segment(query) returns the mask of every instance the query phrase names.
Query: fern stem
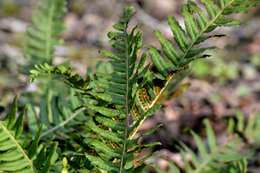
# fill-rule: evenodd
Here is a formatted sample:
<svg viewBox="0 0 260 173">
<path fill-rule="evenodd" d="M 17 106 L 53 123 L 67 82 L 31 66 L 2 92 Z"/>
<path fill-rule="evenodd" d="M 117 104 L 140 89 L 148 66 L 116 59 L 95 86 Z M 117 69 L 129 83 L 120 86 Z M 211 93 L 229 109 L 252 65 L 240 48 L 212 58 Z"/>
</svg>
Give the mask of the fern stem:
<svg viewBox="0 0 260 173">
<path fill-rule="evenodd" d="M 78 115 L 87 109 L 88 108 L 82 107 L 78 109 L 67 119 L 54 127 L 48 130 L 41 134 L 40 138 L 44 137 L 50 134 L 51 133 L 52 133 L 58 129 L 64 126 L 72 120 Z"/>
<path fill-rule="evenodd" d="M 199 38 L 207 31 L 209 27 L 213 25 L 217 19 L 221 16 L 225 9 L 226 9 L 233 4 L 235 0 L 232 0 L 222 8 L 219 12 L 205 27 L 205 28 L 200 31 L 200 32 L 187 49 L 184 54 L 180 59 L 184 59 L 190 52 L 195 45 Z M 147 111 L 148 112 L 157 102 L 168 86 L 170 82 L 173 78 L 174 77 L 174 73 L 170 75 L 164 86 L 160 91 L 159 93 L 152 102 Z M 129 138 L 132 139 L 138 131 L 144 121 L 145 121 L 146 117 L 145 115 L 138 123 L 139 123 L 132 133 Z"/>
<path fill-rule="evenodd" d="M 2 128 L 4 132 L 8 135 L 11 140 L 15 145 L 17 148 L 22 154 L 27 161 L 29 165 L 32 172 L 35 172 L 34 168 L 33 163 L 24 150 L 21 146 L 17 141 L 15 138 L 10 132 L 2 123 L 1 121 L 0 124 L 1 130 Z"/>
</svg>

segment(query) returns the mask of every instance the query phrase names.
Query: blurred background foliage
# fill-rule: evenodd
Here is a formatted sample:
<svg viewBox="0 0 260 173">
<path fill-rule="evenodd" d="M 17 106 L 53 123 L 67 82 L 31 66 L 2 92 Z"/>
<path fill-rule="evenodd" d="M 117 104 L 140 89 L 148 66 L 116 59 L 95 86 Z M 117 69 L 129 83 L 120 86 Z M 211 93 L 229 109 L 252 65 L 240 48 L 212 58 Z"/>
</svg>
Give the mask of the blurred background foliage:
<svg viewBox="0 0 260 173">
<path fill-rule="evenodd" d="M 191 85 L 184 85 L 183 92 L 185 93 L 180 97 L 176 97 L 164 103 L 163 109 L 157 113 L 158 115 L 146 121 L 143 126 L 142 130 L 156 126 L 160 122 L 162 125 L 153 136 L 146 140 L 160 140 L 163 144 L 157 149 L 159 154 L 155 159 L 161 168 L 166 166 L 161 156 L 167 156 L 178 162 L 179 155 L 173 145 L 176 140 L 182 140 L 192 146 L 193 145 L 187 132 L 187 129 L 194 129 L 194 131 L 199 133 L 202 128 L 201 119 L 206 117 L 210 118 L 217 133 L 221 134 L 224 125 L 223 118 L 233 116 L 239 111 L 247 118 L 256 114 L 260 109 L 260 9 L 255 9 L 247 15 L 238 15 L 237 17 L 243 19 L 242 27 L 231 29 L 221 28 L 220 31 L 228 36 L 217 40 L 217 44 L 220 49 L 208 52 L 214 56 L 207 60 L 193 62 L 193 66 L 192 75 L 184 82 Z M 76 71 L 83 75 L 87 72 L 88 67 L 94 67 L 97 61 L 102 59 L 98 51 L 104 48 L 108 48 L 108 41 L 106 34 L 111 28 L 114 22 L 117 20 L 122 8 L 125 3 L 134 5 L 137 9 L 137 13 L 134 18 L 133 23 L 138 23 L 140 28 L 143 32 L 145 42 L 156 46 L 160 46 L 153 35 L 153 31 L 157 29 L 161 30 L 166 36 L 170 37 L 170 31 L 166 24 L 166 17 L 170 15 L 179 16 L 180 6 L 184 1 L 182 0 L 124 0 L 68 0 L 68 12 L 65 18 L 65 31 L 61 34 L 64 42 L 61 46 L 57 46 L 55 52 L 54 64 L 59 64 L 66 63 L 72 65 Z M 0 0 L 0 109 L 1 113 L 6 105 L 8 105 L 14 96 L 25 91 L 29 94 L 37 89 L 37 85 L 33 83 L 29 83 L 27 76 L 21 73 L 23 66 L 29 62 L 24 56 L 24 40 L 26 29 L 30 24 L 31 17 L 38 0 Z M 216 40 L 212 38 L 207 44 L 216 44 Z M 252 169 L 260 165 L 259 159 L 257 164 L 252 166 Z"/>
</svg>

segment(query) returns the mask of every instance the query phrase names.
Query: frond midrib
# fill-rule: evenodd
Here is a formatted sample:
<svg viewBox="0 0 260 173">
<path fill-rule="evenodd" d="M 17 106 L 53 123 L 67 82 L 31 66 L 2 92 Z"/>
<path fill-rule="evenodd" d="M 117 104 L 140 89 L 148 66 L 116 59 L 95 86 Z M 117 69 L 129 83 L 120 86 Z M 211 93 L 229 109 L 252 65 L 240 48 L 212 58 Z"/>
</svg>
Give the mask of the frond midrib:
<svg viewBox="0 0 260 173">
<path fill-rule="evenodd" d="M 120 166 L 119 173 L 122 173 L 124 170 L 124 160 L 127 148 L 128 132 L 129 124 L 128 126 L 129 111 L 129 79 L 129 60 L 130 58 L 128 50 L 129 48 L 128 39 L 128 35 L 126 30 L 123 32 L 126 34 L 127 38 L 125 38 L 125 42 L 127 51 L 125 52 L 126 60 L 125 64 L 126 72 L 126 85 L 125 102 L 125 106 L 124 104 L 126 111 L 125 127 L 124 134 L 124 141 L 122 155 L 120 162 Z"/>
<path fill-rule="evenodd" d="M 231 0 L 230 2 L 225 5 L 211 21 L 206 25 L 204 29 L 203 28 L 192 42 L 188 48 L 185 52 L 184 55 L 179 59 L 185 59 L 191 50 L 195 45 L 198 40 L 208 29 L 210 27 L 214 24 L 223 13 L 225 9 L 226 9 L 233 4 L 235 0 Z M 161 96 L 167 88 L 170 83 L 170 82 L 173 78 L 175 74 L 174 72 L 173 74 L 169 75 L 167 80 L 164 86 L 161 90 L 160 92 L 151 103 L 151 104 L 148 109 L 147 112 L 152 108 L 153 108 Z M 145 115 L 142 120 L 141 120 L 139 124 L 132 134 L 131 134 L 129 138 L 132 139 L 135 135 L 142 124 L 146 118 Z"/>
<path fill-rule="evenodd" d="M 24 158 L 25 158 L 28 163 L 30 167 L 31 171 L 35 173 L 35 172 L 34 168 L 33 163 L 24 150 L 21 146 L 17 141 L 15 138 L 5 126 L 0 120 L 0 126 L 3 130 L 9 137 L 13 143 L 14 143 L 17 148 L 22 154 Z"/>
</svg>

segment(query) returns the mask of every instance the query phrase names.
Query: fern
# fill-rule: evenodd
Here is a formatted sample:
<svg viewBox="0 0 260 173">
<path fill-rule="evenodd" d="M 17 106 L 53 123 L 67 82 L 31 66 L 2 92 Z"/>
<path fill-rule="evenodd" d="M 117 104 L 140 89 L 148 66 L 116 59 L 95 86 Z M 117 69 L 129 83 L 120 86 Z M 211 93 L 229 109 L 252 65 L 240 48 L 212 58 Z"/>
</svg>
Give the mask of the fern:
<svg viewBox="0 0 260 173">
<path fill-rule="evenodd" d="M 97 102 L 93 104 L 86 103 L 86 107 L 94 113 L 87 122 L 86 125 L 87 134 L 85 135 L 86 141 L 90 148 L 93 149 L 93 154 L 84 154 L 98 170 L 104 170 L 110 172 L 130 172 L 141 165 L 134 165 L 134 155 L 143 147 L 139 147 L 136 140 L 129 140 L 128 138 L 131 131 L 131 126 L 130 122 L 132 118 L 131 110 L 135 100 L 135 92 L 134 88 L 138 79 L 138 75 L 144 72 L 148 68 L 143 68 L 143 63 L 145 59 L 145 55 L 143 55 L 139 65 L 136 65 L 137 55 L 138 51 L 141 47 L 142 43 L 140 32 L 136 31 L 136 27 L 129 32 L 128 31 L 128 23 L 134 12 L 133 8 L 130 7 L 125 9 L 120 21 L 114 27 L 116 31 L 109 33 L 110 42 L 114 52 L 104 51 L 102 53 L 109 58 L 112 69 L 109 73 L 98 72 L 94 80 L 90 81 L 87 89 L 80 88 L 84 95 L 91 98 Z M 59 73 L 66 79 L 71 79 L 70 75 L 64 73 L 60 73 L 59 70 L 53 70 L 58 68 L 45 65 L 43 66 L 37 66 L 35 70 L 31 71 L 32 79 L 33 79 L 41 74 L 55 74 Z M 76 83 L 71 80 L 67 80 L 72 86 Z M 96 138 L 97 134 L 101 136 L 101 138 Z"/>
<path fill-rule="evenodd" d="M 91 134 L 86 136 L 87 142 L 97 155 L 86 154 L 86 157 L 91 161 L 93 165 L 102 170 L 110 172 L 117 172 L 121 173 L 126 172 L 133 172 L 136 166 L 134 164 L 134 156 L 138 149 L 139 148 L 135 140 L 129 140 L 128 138 L 130 130 L 131 108 L 134 102 L 133 97 L 133 87 L 135 84 L 137 79 L 136 66 L 137 54 L 142 44 L 141 35 L 135 28 L 128 33 L 128 23 L 134 12 L 133 8 L 129 7 L 124 10 L 123 14 L 118 23 L 114 25 L 115 31 L 109 33 L 110 43 L 113 48 L 113 52 L 109 52 L 107 51 L 103 52 L 110 60 L 113 70 L 111 74 L 105 74 L 98 76 L 96 81 L 93 82 L 94 84 L 93 90 L 90 91 L 90 95 L 105 102 L 101 105 L 88 105 L 88 108 L 96 113 L 86 124 L 87 128 Z M 102 138 L 96 138 L 96 135 L 100 135 Z"/>
<path fill-rule="evenodd" d="M 67 75 L 67 77 L 63 79 L 66 83 L 73 83 L 72 89 L 83 89 L 87 84 L 87 79 L 82 79 L 79 75 L 73 74 L 71 70 L 61 66 L 58 68 L 50 69 L 52 68 L 46 64 L 53 64 L 55 47 L 61 42 L 59 38 L 63 30 L 64 21 L 62 19 L 66 11 L 66 0 L 41 0 L 32 18 L 32 25 L 28 28 L 25 53 L 29 60 L 29 66 L 36 65 L 39 70 L 45 68 L 55 73 L 57 77 Z M 83 115 L 82 113 L 84 109 L 77 110 L 81 101 L 77 96 L 74 96 L 74 90 L 66 88 L 63 85 L 59 86 L 56 81 L 54 82 L 48 78 L 43 78 L 38 86 L 39 91 L 25 95 L 24 99 L 29 100 L 30 104 L 28 106 L 29 109 L 28 114 L 28 125 L 31 131 L 35 134 L 39 126 L 43 126 L 43 133 L 41 137 L 45 136 L 68 124 L 72 124 L 72 122 L 75 118 Z M 36 104 L 37 97 L 40 97 L 40 103 Z M 39 107 L 39 113 L 36 111 Z M 68 102 L 64 102 L 67 98 Z M 68 105 L 67 108 L 63 106 Z"/>
<path fill-rule="evenodd" d="M 211 56 L 205 53 L 206 50 L 211 49 L 211 47 L 200 47 L 201 43 L 213 37 L 219 37 L 219 35 L 210 34 L 218 27 L 236 25 L 240 23 L 229 16 L 230 14 L 244 12 L 253 7 L 259 5 L 259 0 L 250 0 L 246 1 L 240 0 L 221 0 L 217 1 L 211 0 L 201 0 L 202 7 L 198 2 L 189 0 L 186 5 L 183 5 L 182 10 L 182 15 L 184 19 L 185 28 L 181 26 L 179 22 L 175 18 L 171 17 L 168 18 L 168 23 L 172 31 L 176 45 L 178 46 L 173 46 L 172 42 L 164 37 L 158 30 L 155 34 L 161 44 L 161 48 L 159 51 L 157 48 L 151 47 L 149 51 L 150 56 L 156 70 L 152 72 L 152 75 L 147 76 L 147 83 L 145 86 L 146 93 L 141 92 L 137 96 L 141 98 L 145 97 L 149 99 L 143 103 L 141 107 L 147 107 L 145 111 L 149 111 L 157 103 L 162 100 L 164 92 L 167 91 L 171 96 L 177 87 L 171 87 L 173 82 L 175 86 L 180 82 L 175 83 L 180 71 L 187 70 L 189 62 L 201 58 L 205 58 Z M 142 123 L 146 118 L 146 116 L 141 116 L 137 121 L 135 133 L 132 134 L 133 137 Z M 184 73 L 184 75 L 188 73 Z"/>
<path fill-rule="evenodd" d="M 246 160 L 241 160 L 239 161 L 231 162 L 222 164 L 222 168 L 216 168 L 215 171 L 216 173 L 216 169 L 218 173 L 223 173 L 221 172 L 230 173 L 246 173 L 247 169 L 247 164 Z M 169 162 L 169 167 L 167 172 L 159 169 L 158 167 L 157 169 L 157 173 L 179 173 L 182 171 L 173 163 Z M 205 171 L 199 171 L 201 172 L 206 173 Z"/>
<path fill-rule="evenodd" d="M 145 157 L 138 158 L 143 148 L 154 145 L 152 144 L 144 145 L 139 143 L 140 137 L 135 138 L 135 134 L 146 118 L 154 114 L 161 106 L 161 102 L 170 95 L 178 92 L 179 85 L 183 78 L 189 74 L 189 63 L 199 58 L 204 58 L 210 56 L 204 52 L 212 47 L 201 47 L 200 43 L 218 35 L 213 35 L 210 33 L 218 27 L 230 25 L 236 25 L 237 21 L 228 16 L 232 13 L 243 12 L 254 6 L 259 4 L 259 0 L 251 0 L 247 1 L 237 0 L 222 0 L 218 1 L 208 0 L 201 0 L 203 9 L 194 1 L 189 1 L 183 7 L 182 11 L 185 21 L 185 28 L 181 27 L 179 23 L 173 18 L 169 17 L 168 22 L 172 30 L 177 47 L 175 46 L 158 31 L 155 34 L 161 44 L 162 50 L 152 47 L 147 51 L 139 53 L 142 46 L 142 38 L 141 34 L 136 27 L 129 29 L 129 22 L 134 13 L 133 7 L 129 7 L 125 9 L 119 22 L 114 27 L 115 31 L 108 34 L 113 51 L 103 51 L 102 54 L 110 60 L 106 63 L 100 63 L 98 66 L 105 67 L 104 71 L 98 71 L 90 74 L 84 79 L 78 75 L 72 73 L 70 69 L 59 66 L 55 67 L 47 64 L 37 66 L 31 73 L 32 80 L 43 74 L 48 74 L 61 77 L 64 82 L 79 91 L 79 95 L 87 99 L 82 105 L 87 111 L 85 112 L 87 121 L 82 123 L 79 129 L 84 131 L 77 136 L 84 139 L 81 145 L 85 147 L 79 149 L 79 155 L 84 155 L 91 164 L 89 168 L 92 172 L 109 172 L 113 173 L 140 172 L 145 165 L 144 163 Z M 199 149 L 199 157 L 195 157 L 195 153 L 191 152 L 193 157 L 189 162 L 186 158 L 186 169 L 190 172 L 195 171 L 200 172 L 215 171 L 231 171 L 241 167 L 241 172 L 245 172 L 243 158 L 245 157 L 233 152 L 240 148 L 237 144 L 237 139 L 221 147 L 217 147 L 216 139 L 212 130 L 207 123 L 207 128 L 209 151 L 200 137 L 193 133 L 194 138 Z M 182 151 L 184 155 L 191 150 L 183 144 Z M 151 63 L 147 63 L 147 58 L 151 58 Z"/>
<path fill-rule="evenodd" d="M 259 134 L 260 128 L 260 117 L 259 113 L 254 114 L 252 115 L 246 120 L 245 116 L 240 112 L 237 112 L 237 114 L 235 117 L 235 119 L 231 118 L 229 119 L 228 124 L 229 131 L 232 133 L 237 133 L 243 137 L 249 144 L 257 146 L 260 146 L 260 138 Z"/>
<path fill-rule="evenodd" d="M 60 44 L 59 37 L 64 28 L 62 18 L 65 14 L 66 10 L 66 0 L 43 0 L 45 1 L 40 1 L 37 9 L 32 19 L 32 26 L 28 28 L 27 33 L 27 37 L 25 53 L 29 60 L 31 65 L 45 63 L 45 62 L 52 63 L 54 51 L 55 46 Z"/>
<path fill-rule="evenodd" d="M 53 144 L 51 147 L 51 152 L 47 151 L 45 147 L 40 150 L 40 154 L 37 154 L 38 151 L 39 133 L 32 142 L 30 147 L 27 149 L 24 148 L 24 144 L 21 143 L 19 137 L 20 139 L 22 134 L 23 128 L 23 122 L 24 112 L 20 114 L 18 118 L 16 118 L 17 110 L 17 99 L 15 98 L 10 111 L 7 115 L 5 120 L 0 122 L 0 172 L 14 172 L 18 173 L 22 172 L 35 173 L 39 171 L 36 170 L 42 170 L 39 172 L 45 173 L 49 171 L 52 162 L 53 162 L 52 158 L 55 151 L 57 147 L 57 144 Z"/>
<path fill-rule="evenodd" d="M 184 144 L 181 144 L 181 151 L 182 157 L 184 161 L 184 171 L 187 173 L 223 173 L 221 172 L 230 173 L 246 173 L 247 169 L 247 164 L 246 160 L 249 155 L 242 152 L 243 147 L 243 143 L 239 138 L 234 136 L 229 139 L 225 144 L 219 145 L 216 138 L 215 134 L 208 120 L 205 120 L 204 123 L 206 130 L 207 143 L 204 143 L 202 138 L 197 135 L 196 133 L 192 132 L 192 135 L 195 141 L 196 147 L 198 147 L 198 155 L 194 152 Z M 169 163 L 169 171 L 172 173 L 177 173 L 182 171 L 172 163 Z M 159 168 L 157 173 L 164 173 Z"/>
</svg>

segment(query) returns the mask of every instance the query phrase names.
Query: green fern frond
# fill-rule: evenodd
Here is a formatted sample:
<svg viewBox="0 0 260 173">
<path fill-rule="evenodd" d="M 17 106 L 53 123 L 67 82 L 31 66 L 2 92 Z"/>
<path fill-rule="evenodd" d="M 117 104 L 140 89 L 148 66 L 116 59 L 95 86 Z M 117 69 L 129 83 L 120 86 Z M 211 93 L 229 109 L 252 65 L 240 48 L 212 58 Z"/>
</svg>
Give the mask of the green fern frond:
<svg viewBox="0 0 260 173">
<path fill-rule="evenodd" d="M 97 170 L 101 171 L 121 173 L 132 172 L 139 170 L 143 167 L 143 160 L 146 158 L 136 158 L 142 148 L 147 146 L 138 144 L 136 139 L 129 140 L 129 136 L 131 132 L 131 120 L 133 117 L 131 110 L 134 104 L 135 98 L 135 89 L 139 74 L 144 70 L 142 60 L 137 65 L 138 52 L 142 44 L 141 33 L 134 28 L 128 32 L 128 23 L 134 12 L 133 7 L 127 7 L 124 11 L 122 16 L 119 21 L 114 27 L 115 31 L 108 34 L 113 51 L 102 51 L 103 55 L 109 58 L 109 64 L 111 64 L 111 71 L 107 73 L 99 72 L 96 74 L 96 78 L 91 84 L 92 89 L 87 93 L 99 101 L 95 104 L 88 104 L 86 107 L 95 113 L 86 124 L 87 133 L 85 137 L 85 141 L 92 150 L 92 152 L 85 154 Z"/>
<path fill-rule="evenodd" d="M 24 112 L 20 114 L 17 119 L 17 98 L 15 98 L 10 110 L 5 119 L 6 120 L 0 121 L 0 172 L 13 172 L 20 173 L 24 172 L 33 173 L 37 173 L 39 168 L 44 170 L 40 172 L 47 173 L 50 168 L 50 164 L 38 166 L 37 167 L 36 163 L 47 163 L 41 159 L 52 158 L 54 152 L 57 147 L 53 148 L 53 152 L 48 154 L 46 152 L 42 152 L 43 156 L 40 158 L 37 153 L 39 138 L 39 133 L 32 142 L 29 148 L 27 150 L 24 146 L 24 143 L 21 143 L 20 140 L 23 130 L 23 122 Z"/>
<path fill-rule="evenodd" d="M 66 10 L 66 0 L 40 0 L 38 6 L 38 7 L 34 14 L 32 18 L 32 25 L 28 28 L 27 32 L 27 36 L 25 52 L 26 55 L 29 59 L 31 65 L 45 63 L 45 62 L 52 63 L 54 51 L 56 45 L 60 44 L 60 40 L 59 37 L 64 28 L 63 24 L 63 20 L 61 20 L 65 14 Z"/>
<path fill-rule="evenodd" d="M 233 133 L 237 133 L 243 137 L 249 144 L 257 146 L 260 146 L 260 114 L 258 113 L 250 115 L 247 120 L 246 118 L 241 112 L 237 112 L 237 113 L 234 120 L 234 118 L 230 118 L 228 121 L 228 127 L 230 132 Z"/>
<path fill-rule="evenodd" d="M 52 75 L 54 78 L 55 76 L 60 78 L 67 84 L 73 88 L 82 91 L 86 91 L 90 88 L 88 87 L 89 83 L 89 78 L 83 79 L 80 75 L 73 73 L 71 69 L 61 65 L 59 66 L 53 66 L 47 64 L 47 63 L 43 63 L 45 64 L 35 65 L 35 68 L 30 71 L 30 80 L 33 81 L 41 76 L 46 75 Z"/>
<path fill-rule="evenodd" d="M 213 47 L 202 47 L 200 44 L 217 35 L 211 34 L 216 28 L 226 26 L 233 26 L 239 24 L 239 22 L 231 17 L 230 14 L 245 12 L 251 8 L 260 4 L 258 0 L 221 0 L 217 1 L 213 0 L 207 0 L 193 1 L 189 0 L 182 8 L 182 14 L 185 27 L 182 27 L 180 23 L 173 17 L 168 17 L 168 23 L 172 31 L 172 32 L 176 46 L 159 31 L 155 31 L 155 35 L 161 44 L 161 50 L 152 46 L 148 52 L 153 63 L 154 68 L 145 77 L 146 84 L 141 84 L 146 88 L 147 94 L 144 95 L 149 95 L 149 102 L 144 103 L 144 106 L 152 109 L 156 104 L 160 102 L 165 92 L 169 95 L 176 91 L 176 87 L 182 81 L 176 79 L 180 73 L 184 73 L 180 79 L 188 75 L 189 63 L 197 59 L 209 57 L 206 51 Z M 146 116 L 140 116 L 140 119 L 136 120 L 137 123 L 135 133 L 146 118 Z M 138 96 L 142 98 L 142 95 Z M 132 136 L 134 136 L 134 132 Z"/>
<path fill-rule="evenodd" d="M 20 137 L 23 127 L 23 118 L 24 114 L 19 115 L 19 116 L 16 120 L 17 108 L 17 100 L 15 99 L 13 104 L 11 110 L 7 116 L 7 119 L 3 121 L 0 121 L 0 171 L 9 172 L 21 172 L 25 171 L 29 172 L 34 173 L 33 161 L 31 159 L 23 148 L 21 144 L 19 143 L 18 138 Z"/>
<path fill-rule="evenodd" d="M 184 163 L 184 168 L 185 173 L 220 173 L 224 172 L 229 173 L 246 173 L 247 169 L 247 164 L 246 160 L 250 155 L 243 152 L 243 142 L 237 137 L 233 137 L 228 140 L 225 144 L 219 145 L 216 138 L 215 134 L 208 120 L 205 120 L 204 122 L 206 130 L 206 142 L 204 142 L 202 138 L 192 131 L 192 134 L 197 148 L 199 149 L 197 154 L 184 144 L 181 144 L 181 153 Z M 169 172 L 174 173 L 181 172 L 181 170 L 172 163 L 169 163 Z M 158 169 L 158 173 L 163 171 Z"/>
</svg>

